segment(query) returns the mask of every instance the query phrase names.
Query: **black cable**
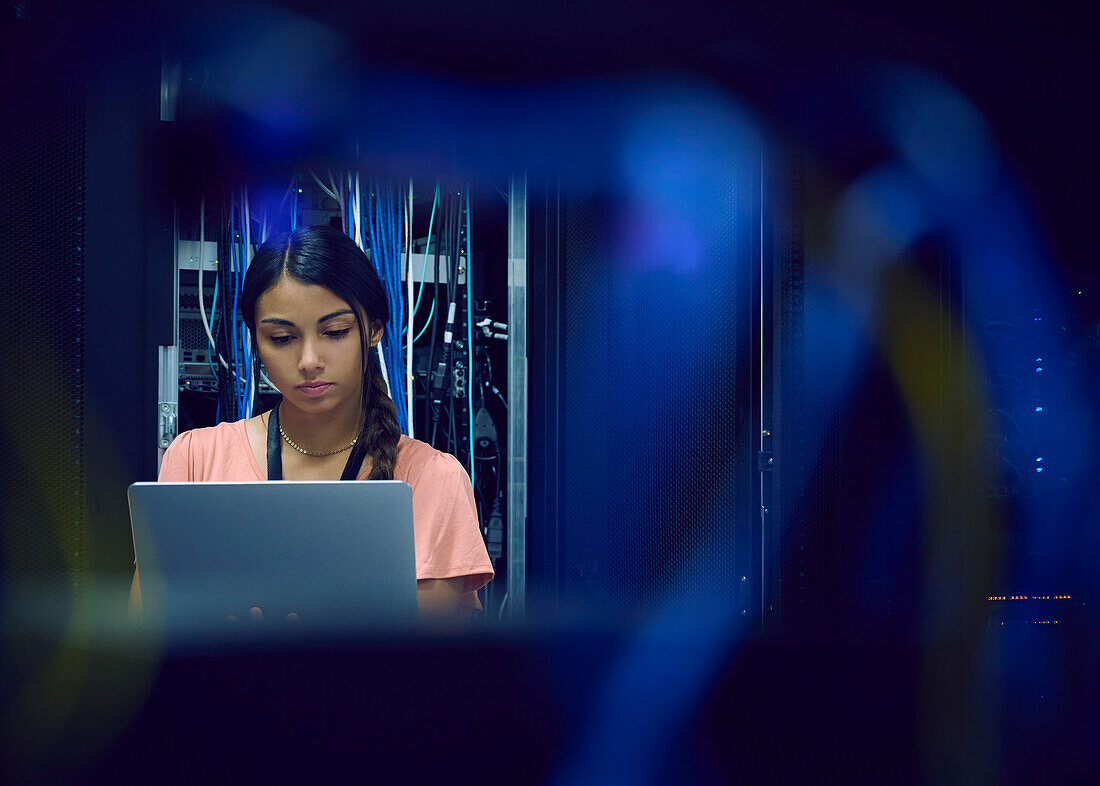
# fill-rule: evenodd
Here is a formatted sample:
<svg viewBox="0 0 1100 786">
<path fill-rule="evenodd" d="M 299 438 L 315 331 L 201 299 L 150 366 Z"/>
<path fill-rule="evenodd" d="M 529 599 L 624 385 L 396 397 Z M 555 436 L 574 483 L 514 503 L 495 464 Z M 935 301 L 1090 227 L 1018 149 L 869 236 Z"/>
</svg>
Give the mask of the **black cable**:
<svg viewBox="0 0 1100 786">
<path fill-rule="evenodd" d="M 500 467 L 502 462 L 502 452 L 498 450 L 497 455 L 493 457 L 475 457 L 475 460 L 487 464 L 492 471 L 494 479 L 494 488 L 491 498 L 495 500 L 500 495 L 502 487 L 502 483 Z M 485 501 L 485 497 L 488 493 L 488 489 L 478 490 L 478 495 L 484 507 Z M 478 476 L 480 481 L 484 473 Z"/>
<path fill-rule="evenodd" d="M 494 475 L 495 483 L 494 500 L 500 493 L 502 484 L 501 479 L 501 469 L 503 452 L 498 448 L 494 456 L 474 456 L 475 460 L 485 462 L 493 462 L 491 467 Z"/>
<path fill-rule="evenodd" d="M 452 305 L 456 305 L 460 247 L 459 246 L 459 235 L 461 222 L 460 209 L 461 199 L 458 193 L 451 198 L 450 249 L 448 279 L 448 317 Z M 458 440 L 456 426 L 456 411 L 455 388 L 453 382 L 456 355 L 453 342 L 454 326 L 451 323 L 452 340 L 448 358 L 447 378 L 449 395 L 447 399 L 449 431 L 448 444 L 452 454 L 458 456 Z"/>
<path fill-rule="evenodd" d="M 454 304 L 457 318 L 458 311 L 460 256 L 462 252 L 463 218 L 463 202 L 460 192 L 453 197 L 451 205 L 451 250 L 448 283 L 449 294 L 448 315 L 450 315 L 450 307 Z M 461 443 L 457 429 L 459 400 L 457 399 L 455 386 L 451 383 L 450 388 L 451 395 L 448 400 L 449 410 L 449 421 L 453 446 L 452 454 L 458 456 Z M 452 380 L 458 358 L 453 339 L 449 356 L 449 375 Z M 457 323 L 451 326 L 452 334 L 456 333 Z"/>
<path fill-rule="evenodd" d="M 442 419 L 447 452 L 452 452 L 453 433 L 450 427 L 453 407 L 452 392 L 452 344 L 449 338 L 453 339 L 452 313 L 454 284 L 455 254 L 454 239 L 455 217 L 454 211 L 455 199 L 454 194 L 448 194 L 445 205 L 440 246 L 442 256 L 446 257 L 448 280 L 445 287 L 447 298 L 446 320 L 444 324 L 444 341 L 441 351 L 441 356 L 437 363 L 433 364 L 432 397 L 432 431 L 433 445 L 436 438 L 439 423 Z"/>
<path fill-rule="evenodd" d="M 450 217 L 449 233 L 450 245 L 448 284 L 448 304 L 455 303 L 457 295 L 457 283 L 458 259 L 460 251 L 460 227 L 461 223 L 460 208 L 461 199 L 454 195 L 451 200 L 449 213 Z"/>
<path fill-rule="evenodd" d="M 449 306 L 454 303 L 457 317 L 458 279 L 461 232 L 461 195 L 457 193 L 452 203 L 451 246 L 450 269 L 448 277 L 449 299 Z M 451 384 L 449 402 L 449 424 L 454 447 L 451 452 L 457 457 L 459 452 L 459 442 L 456 423 L 458 403 L 455 393 L 455 386 Z M 452 349 L 450 353 L 450 376 L 452 380 L 457 360 L 457 356 L 452 337 Z M 456 326 L 452 324 L 452 335 Z"/>
</svg>

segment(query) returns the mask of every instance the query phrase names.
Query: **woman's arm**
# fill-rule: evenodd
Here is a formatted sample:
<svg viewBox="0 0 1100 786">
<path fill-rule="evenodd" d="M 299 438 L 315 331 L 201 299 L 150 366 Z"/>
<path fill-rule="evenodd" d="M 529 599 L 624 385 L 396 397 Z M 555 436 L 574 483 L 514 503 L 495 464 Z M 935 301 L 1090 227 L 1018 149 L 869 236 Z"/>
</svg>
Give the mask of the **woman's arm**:
<svg viewBox="0 0 1100 786">
<path fill-rule="evenodd" d="M 480 606 L 474 592 L 492 578 L 493 572 L 479 524 L 476 504 L 469 476 L 454 456 L 437 451 L 424 443 L 416 443 L 431 454 L 427 458 L 417 457 L 421 471 L 411 473 L 415 549 L 418 575 L 424 578 L 418 584 L 418 598 L 421 618 L 446 616 L 456 620 L 469 620 Z M 427 579 L 440 575 L 453 577 L 444 579 Z"/>
<path fill-rule="evenodd" d="M 417 597 L 419 614 L 422 619 L 449 620 L 463 619 L 467 616 L 460 607 L 460 602 L 466 583 L 465 576 L 445 579 L 425 579 L 417 582 Z"/>
</svg>

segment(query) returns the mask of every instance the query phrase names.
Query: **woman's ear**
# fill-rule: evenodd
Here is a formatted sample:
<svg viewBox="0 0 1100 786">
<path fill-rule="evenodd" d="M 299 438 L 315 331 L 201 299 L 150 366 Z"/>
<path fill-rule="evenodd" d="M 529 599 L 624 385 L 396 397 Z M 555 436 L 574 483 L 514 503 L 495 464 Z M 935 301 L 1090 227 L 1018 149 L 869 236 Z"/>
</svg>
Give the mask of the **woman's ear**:
<svg viewBox="0 0 1100 786">
<path fill-rule="evenodd" d="M 371 327 L 370 346 L 376 346 L 382 339 L 384 332 L 384 328 L 383 323 L 379 321 L 375 321 Z"/>
</svg>

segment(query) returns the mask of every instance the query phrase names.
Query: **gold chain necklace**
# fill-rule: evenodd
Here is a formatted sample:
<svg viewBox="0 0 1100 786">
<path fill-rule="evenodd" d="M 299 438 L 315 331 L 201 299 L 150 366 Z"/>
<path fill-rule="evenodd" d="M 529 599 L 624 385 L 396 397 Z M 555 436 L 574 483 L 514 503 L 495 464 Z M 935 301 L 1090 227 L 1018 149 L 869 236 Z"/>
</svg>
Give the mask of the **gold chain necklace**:
<svg viewBox="0 0 1100 786">
<path fill-rule="evenodd" d="M 358 435 L 347 445 L 338 449 L 326 452 L 311 452 L 301 447 L 294 442 L 290 438 L 283 429 L 280 422 L 279 430 L 282 437 L 291 447 L 302 454 L 314 457 L 327 457 L 351 449 L 357 443 Z"/>
</svg>

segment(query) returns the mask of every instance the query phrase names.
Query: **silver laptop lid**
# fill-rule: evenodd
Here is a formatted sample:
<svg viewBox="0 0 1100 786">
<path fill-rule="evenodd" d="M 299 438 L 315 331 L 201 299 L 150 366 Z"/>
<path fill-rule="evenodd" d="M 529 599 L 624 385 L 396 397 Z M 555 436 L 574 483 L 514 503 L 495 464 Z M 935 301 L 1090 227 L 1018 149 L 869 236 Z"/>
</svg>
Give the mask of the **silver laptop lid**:
<svg viewBox="0 0 1100 786">
<path fill-rule="evenodd" d="M 403 481 L 271 481 L 267 482 L 134 483 L 128 491 L 135 551 L 141 587 L 143 620 L 150 626 L 163 629 L 170 639 L 232 636 L 239 630 L 269 635 L 305 631 L 340 633 L 412 623 L 416 616 L 416 585 L 411 488 Z M 262 611 L 263 621 L 259 623 L 254 608 Z"/>
</svg>

